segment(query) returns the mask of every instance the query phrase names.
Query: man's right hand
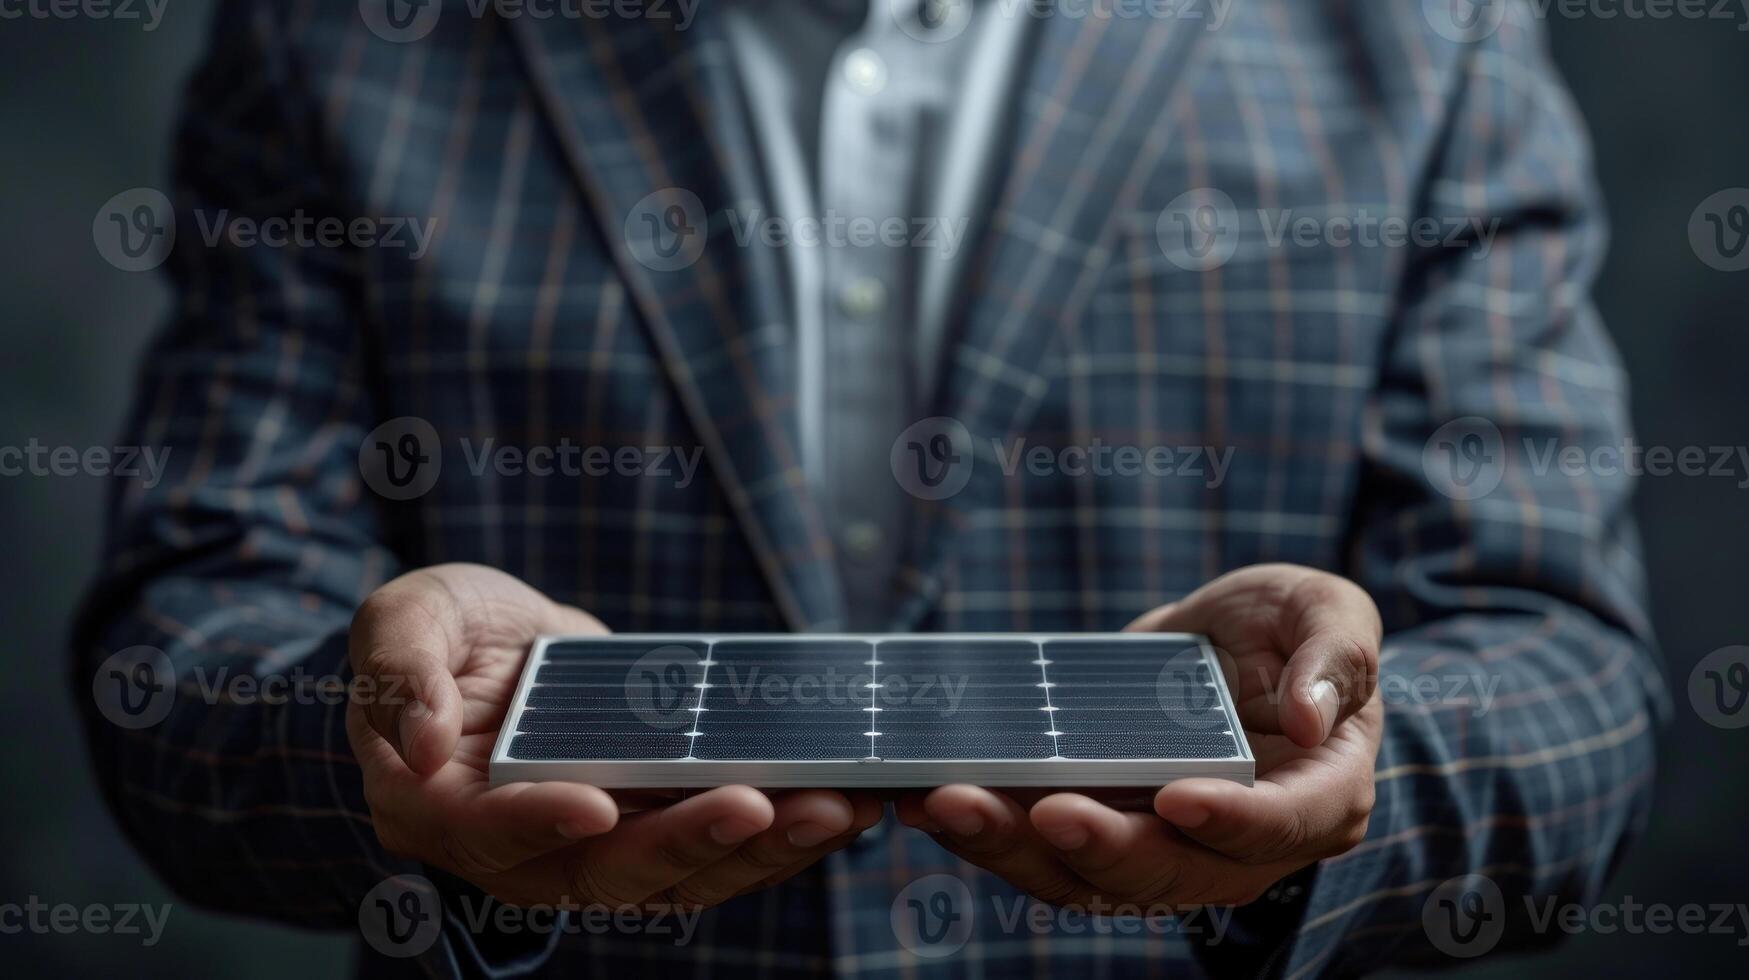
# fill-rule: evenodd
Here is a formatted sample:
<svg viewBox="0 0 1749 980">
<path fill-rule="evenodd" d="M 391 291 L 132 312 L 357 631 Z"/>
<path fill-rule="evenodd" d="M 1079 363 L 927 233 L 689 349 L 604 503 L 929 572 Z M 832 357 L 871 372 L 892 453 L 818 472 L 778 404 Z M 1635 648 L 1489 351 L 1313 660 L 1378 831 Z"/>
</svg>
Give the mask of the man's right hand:
<svg viewBox="0 0 1749 980">
<path fill-rule="evenodd" d="M 532 640 L 543 633 L 606 634 L 603 624 L 576 608 L 557 604 L 510 575 L 479 565 L 450 564 L 413 571 L 381 587 L 361 604 L 351 625 L 349 657 L 358 685 L 347 712 L 348 739 L 363 771 L 365 795 L 378 837 L 387 850 L 451 872 L 510 904 L 709 907 L 740 894 L 778 883 L 846 844 L 881 818 L 880 801 L 823 790 L 794 791 L 771 798 L 746 785 L 717 788 L 678 802 L 622 815 L 619 801 L 597 787 L 559 782 L 488 785 L 488 759 Z"/>
</svg>

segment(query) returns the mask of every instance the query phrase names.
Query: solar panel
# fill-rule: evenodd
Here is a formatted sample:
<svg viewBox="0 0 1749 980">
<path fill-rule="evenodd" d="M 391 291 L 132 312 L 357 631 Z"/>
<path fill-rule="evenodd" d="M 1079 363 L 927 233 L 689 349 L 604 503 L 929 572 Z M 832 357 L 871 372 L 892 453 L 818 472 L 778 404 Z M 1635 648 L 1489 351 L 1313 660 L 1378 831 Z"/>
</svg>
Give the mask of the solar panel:
<svg viewBox="0 0 1749 980">
<path fill-rule="evenodd" d="M 743 783 L 761 787 L 927 787 L 962 781 L 995 786 L 1152 786 L 1186 776 L 1211 776 L 1251 784 L 1255 767 L 1221 670 L 1206 639 L 1190 634 L 1124 634 L 728 635 L 628 635 L 542 638 L 533 646 L 491 758 L 491 781 L 570 780 L 611 788 L 691 788 Z"/>
</svg>

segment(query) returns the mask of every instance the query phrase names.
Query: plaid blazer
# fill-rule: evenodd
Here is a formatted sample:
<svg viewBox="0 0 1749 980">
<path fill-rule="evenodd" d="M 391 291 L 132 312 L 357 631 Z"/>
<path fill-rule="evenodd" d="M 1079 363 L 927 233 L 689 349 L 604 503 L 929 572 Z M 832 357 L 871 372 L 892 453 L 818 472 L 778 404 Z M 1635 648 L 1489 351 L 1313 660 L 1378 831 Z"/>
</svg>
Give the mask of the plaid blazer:
<svg viewBox="0 0 1749 980">
<path fill-rule="evenodd" d="M 1514 445 L 1619 446 L 1626 437 L 1624 376 L 1587 295 L 1605 241 L 1584 136 L 1526 3 L 1511 3 L 1498 30 L 1454 42 L 1421 0 L 1286 0 L 1182 7 L 1173 18 L 1044 17 L 1005 134 L 1007 162 L 925 415 L 958 419 L 977 440 L 966 489 L 941 502 L 918 501 L 893 631 L 1110 630 L 1236 566 L 1278 560 L 1338 571 L 1371 592 L 1388 626 L 1382 685 L 1487 681 L 1494 696 L 1390 697 L 1369 837 L 1236 914 L 1222 935 L 999 915 L 1013 891 L 893 823 L 789 884 L 706 913 L 687 943 L 643 929 L 504 938 L 457 926 L 404 961 L 362 952 L 368 969 L 442 975 L 496 971 L 927 975 L 1348 974 L 1441 955 L 1422 914 L 1448 878 L 1483 873 L 1506 895 L 1509 942 L 1519 897 L 1593 897 L 1646 809 L 1662 695 L 1647 627 L 1625 477 L 1519 464 Z M 776 271 L 729 232 L 732 179 L 755 153 L 712 3 L 691 20 L 479 15 L 452 1 L 423 38 L 397 44 L 367 26 L 356 3 L 226 1 L 180 129 L 176 187 L 178 308 L 144 361 L 131 441 L 171 449 L 162 481 L 119 486 L 104 565 L 74 638 L 84 691 L 103 657 L 139 644 L 163 650 L 186 693 L 196 673 L 345 675 L 345 629 L 358 601 L 399 570 L 447 560 L 492 564 L 624 631 L 820 630 L 840 624 L 831 535 L 798 470 L 795 375 Z M 358 929 L 362 898 L 389 877 L 420 872 L 378 847 L 337 705 L 180 696 L 157 725 L 127 730 L 90 711 L 93 752 L 114 807 L 139 849 L 190 902 L 303 926 Z M 1232 451 L 1226 476 L 1088 479 L 998 466 L 991 438 L 1038 445 L 1209 446 Z M 457 444 L 665 447 L 703 453 L 691 483 L 627 471 L 572 479 L 472 470 Z M 430 248 L 276 248 L 202 237 L 213 222 L 298 216 L 438 220 Z M 358 463 L 367 432 L 405 416 L 427 421 L 448 453 L 429 493 L 393 502 L 367 488 Z M 897 940 L 895 896 L 938 873 L 974 901 L 964 945 L 920 951 Z M 696 194 L 710 224 L 696 262 L 662 270 L 635 216 L 647 195 L 677 187 Z M 1497 429 L 1509 456 L 1491 493 L 1468 493 L 1437 470 L 1486 462 L 1435 437 L 1479 418 Z M 1173 251 L 1175 203 L 1194 190 L 1235 225 L 1203 266 Z M 1365 243 L 1368 215 L 1437 226 L 1438 240 Z"/>
</svg>

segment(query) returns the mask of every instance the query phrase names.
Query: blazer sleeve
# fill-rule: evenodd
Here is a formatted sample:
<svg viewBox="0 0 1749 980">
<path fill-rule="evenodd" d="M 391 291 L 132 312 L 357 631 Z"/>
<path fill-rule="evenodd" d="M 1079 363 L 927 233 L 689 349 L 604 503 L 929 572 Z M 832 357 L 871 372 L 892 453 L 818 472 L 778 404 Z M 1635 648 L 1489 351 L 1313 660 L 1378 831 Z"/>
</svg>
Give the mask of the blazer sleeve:
<svg viewBox="0 0 1749 980">
<path fill-rule="evenodd" d="M 1629 512 L 1631 481 L 1615 452 L 1630 444 L 1624 372 L 1588 296 L 1606 240 L 1586 136 L 1524 7 L 1509 4 L 1510 18 L 1488 39 L 1462 45 L 1444 133 L 1428 167 L 1419 212 L 1443 229 L 1469 228 L 1467 248 L 1427 248 L 1407 261 L 1392 335 L 1363 423 L 1364 469 L 1346 571 L 1376 599 L 1386 626 L 1380 677 L 1387 721 L 1376 769 L 1377 802 L 1364 844 L 1316 867 L 1297 931 L 1272 964 L 1285 976 L 1344 975 L 1554 941 L 1532 929 L 1528 908 L 1594 899 L 1647 813 L 1653 777 L 1655 728 L 1669 709 L 1648 625 L 1636 535 Z"/>
<path fill-rule="evenodd" d="M 272 218 L 346 219 L 364 211 L 336 197 L 326 180 L 321 127 L 276 3 L 221 3 L 206 59 L 191 81 L 177 139 L 174 194 L 177 240 L 167 264 L 175 285 L 174 313 L 145 356 L 126 442 L 165 454 L 160 478 L 118 485 L 113 495 L 103 564 L 73 629 L 74 677 L 96 768 L 109 804 L 135 847 L 180 896 L 197 905 L 306 927 L 360 929 L 361 903 L 391 876 L 428 902 L 435 893 L 418 864 L 390 856 L 378 844 L 345 732 L 346 630 L 358 602 L 399 570 L 389 509 L 362 482 L 358 450 L 376 421 L 368 300 L 361 287 L 368 257 L 340 248 L 239 244 L 213 229 Z M 146 714 L 118 715 L 107 687 L 131 679 L 141 663 L 173 675 Z M 428 945 L 426 973 L 449 973 L 474 959 L 472 943 L 451 927 Z M 457 886 L 451 881 L 438 899 L 449 909 Z"/>
</svg>

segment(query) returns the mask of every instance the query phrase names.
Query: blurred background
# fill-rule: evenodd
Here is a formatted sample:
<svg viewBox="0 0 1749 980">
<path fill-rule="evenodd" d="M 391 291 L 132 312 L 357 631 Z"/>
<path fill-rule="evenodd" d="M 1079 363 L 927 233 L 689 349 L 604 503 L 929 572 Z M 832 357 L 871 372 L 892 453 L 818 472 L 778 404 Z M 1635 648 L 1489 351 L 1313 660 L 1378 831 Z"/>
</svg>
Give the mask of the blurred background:
<svg viewBox="0 0 1749 980">
<path fill-rule="evenodd" d="M 0 267 L 0 446 L 108 446 L 116 437 L 132 381 L 132 363 L 167 306 L 167 290 L 154 275 L 121 273 L 97 255 L 90 226 L 101 205 L 123 189 L 167 185 L 169 139 L 183 78 L 197 57 L 215 0 L 168 0 L 155 21 L 144 2 L 133 5 L 140 18 L 0 18 L 0 97 L 8 134 L 0 163 L 6 260 Z M 1554 50 L 1591 127 L 1616 236 L 1597 296 L 1634 380 L 1638 441 L 1668 447 L 1749 445 L 1749 271 L 1722 272 L 1703 262 L 1689 230 L 1698 206 L 1721 192 L 1749 186 L 1749 9 L 1732 9 L 1730 19 L 1604 17 L 1626 5 L 1602 1 L 1571 17 L 1546 2 Z M 100 477 L 0 476 L 7 682 L 0 686 L 1 757 L 0 903 L 166 903 L 174 900 L 120 840 L 88 775 L 64 663 L 68 617 L 95 558 L 105 488 Z M 1749 902 L 1749 859 L 1740 843 L 1749 795 L 1749 729 L 1729 730 L 1704 721 L 1687 698 L 1689 675 L 1708 653 L 1749 642 L 1749 494 L 1736 477 L 1647 477 L 1638 502 L 1659 632 L 1678 712 L 1665 738 L 1654 823 L 1615 878 L 1609 899 L 1674 905 Z M 159 944 L 143 953 L 135 936 L 0 934 L 0 962 L 33 975 L 232 976 L 247 955 L 250 975 L 327 976 L 346 970 L 350 939 L 236 921 L 177 905 Z M 1591 976 L 1641 976 L 1744 964 L 1741 931 L 1728 935 L 1585 934 L 1529 959 L 1497 957 L 1462 965 L 1469 977 L 1516 976 L 1530 968 Z"/>
</svg>

